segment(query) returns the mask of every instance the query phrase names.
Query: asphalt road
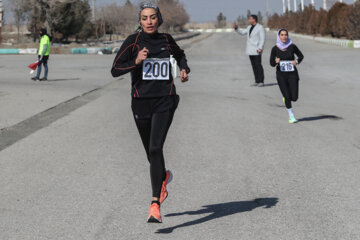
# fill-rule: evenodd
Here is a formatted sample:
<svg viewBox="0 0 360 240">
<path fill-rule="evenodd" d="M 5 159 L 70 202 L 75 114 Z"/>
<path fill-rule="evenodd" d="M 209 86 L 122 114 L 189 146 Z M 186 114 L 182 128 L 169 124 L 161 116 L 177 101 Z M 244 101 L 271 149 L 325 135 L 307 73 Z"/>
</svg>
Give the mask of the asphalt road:
<svg viewBox="0 0 360 240">
<path fill-rule="evenodd" d="M 301 121 L 290 125 L 275 78 L 275 69 L 269 66 L 269 53 L 275 41 L 275 35 L 269 32 L 263 60 L 266 86 L 262 88 L 250 87 L 253 77 L 249 59 L 244 54 L 245 38 L 233 33 L 219 33 L 181 42 L 185 47 L 191 69 L 190 82 L 183 84 L 177 81 L 177 89 L 181 99 L 165 148 L 166 165 L 175 175 L 168 187 L 169 197 L 162 206 L 163 224 L 146 224 L 147 212 L 151 198 L 149 167 L 130 110 L 129 75 L 114 80 L 109 73 L 114 56 L 93 56 L 51 55 L 49 82 L 31 82 L 26 66 L 34 60 L 34 56 L 0 56 L 0 239 L 76 239 L 342 239 L 360 239 L 360 128 L 359 124 L 360 114 L 360 50 L 348 49 L 301 39 L 293 39 L 306 57 L 299 67 L 300 79 L 300 98 L 293 106 L 295 115 Z"/>
</svg>

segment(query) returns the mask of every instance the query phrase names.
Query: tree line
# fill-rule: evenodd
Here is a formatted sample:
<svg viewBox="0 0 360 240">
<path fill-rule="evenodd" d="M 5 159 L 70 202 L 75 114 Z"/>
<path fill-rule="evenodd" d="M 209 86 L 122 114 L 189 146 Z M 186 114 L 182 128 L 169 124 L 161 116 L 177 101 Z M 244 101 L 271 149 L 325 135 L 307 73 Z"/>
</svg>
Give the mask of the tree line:
<svg viewBox="0 0 360 240">
<path fill-rule="evenodd" d="M 323 9 L 317 10 L 311 6 L 305 7 L 304 11 L 300 12 L 288 12 L 282 15 L 275 14 L 271 16 L 268 21 L 268 28 L 275 29 L 285 28 L 291 31 L 304 34 L 330 36 L 338 38 L 356 39 L 360 39 L 360 3 L 348 4 L 338 2 L 333 5 L 329 11 Z"/>
<path fill-rule="evenodd" d="M 22 25 L 26 24 L 31 36 L 35 42 L 39 35 L 39 29 L 43 27 L 47 28 L 52 35 L 55 41 L 67 41 L 69 37 L 73 37 L 76 39 L 85 39 L 91 36 L 93 31 L 94 27 L 91 21 L 91 10 L 87 0 L 10 0 L 11 5 L 10 9 L 13 13 L 15 24 L 19 33 L 19 29 Z"/>
<path fill-rule="evenodd" d="M 14 17 L 14 21 L 18 31 L 22 25 L 26 24 L 29 31 L 34 41 L 39 38 L 39 28 L 46 27 L 51 34 L 54 42 L 66 42 L 71 39 L 77 41 L 86 41 L 90 38 L 102 39 L 105 35 L 126 35 L 136 30 L 139 25 L 138 16 L 138 12 L 139 6 L 132 4 L 130 0 L 127 0 L 124 5 L 119 5 L 115 3 L 103 6 L 95 12 L 96 19 L 92 19 L 92 12 L 88 0 L 10 0 L 11 5 L 10 9 Z M 164 23 L 160 29 L 164 31 L 177 31 L 182 30 L 184 26 L 189 20 L 189 16 L 184 7 L 178 0 L 154 0 L 153 2 L 157 3 L 163 15 Z"/>
<path fill-rule="evenodd" d="M 264 18 L 260 10 L 256 13 L 251 13 L 251 12 L 248 8 L 246 18 L 244 15 L 238 16 L 238 17 L 235 23 L 240 27 L 244 28 L 248 26 L 249 24 L 248 20 L 251 15 L 257 15 L 258 19 L 258 21 L 260 24 L 264 24 Z"/>
<path fill-rule="evenodd" d="M 122 35 L 126 35 L 136 30 L 139 25 L 138 11 L 139 7 L 138 5 L 134 5 L 128 0 L 122 7 L 114 3 L 110 5 L 102 7 L 101 9 L 97 14 L 97 19 L 95 23 L 96 33 L 97 36 L 101 36 L 105 34 L 109 34 L 111 40 L 114 33 L 117 36 Z M 184 7 L 178 0 L 158 0 L 154 2 L 159 6 L 164 21 L 161 27 L 160 26 L 160 31 L 164 31 L 168 32 L 175 31 L 181 31 L 189 20 L 189 16 Z"/>
<path fill-rule="evenodd" d="M 244 15 L 238 16 L 238 17 L 234 23 L 235 24 L 240 27 L 246 28 L 249 24 L 248 21 L 249 18 L 252 14 L 250 10 L 247 10 L 247 14 L 245 17 Z M 227 21 L 226 16 L 224 16 L 222 12 L 220 12 L 217 17 L 217 22 L 216 20 L 215 27 L 218 28 L 225 28 L 227 25 Z M 258 22 L 261 24 L 263 24 L 263 16 L 261 12 L 259 10 L 257 14 L 255 14 L 258 18 Z"/>
</svg>

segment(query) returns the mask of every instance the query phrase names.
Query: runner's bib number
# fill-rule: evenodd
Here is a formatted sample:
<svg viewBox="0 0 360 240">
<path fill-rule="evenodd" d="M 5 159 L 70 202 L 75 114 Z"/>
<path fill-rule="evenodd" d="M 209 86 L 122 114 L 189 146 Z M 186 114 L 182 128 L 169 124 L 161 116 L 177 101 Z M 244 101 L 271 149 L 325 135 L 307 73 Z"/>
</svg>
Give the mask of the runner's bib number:
<svg viewBox="0 0 360 240">
<path fill-rule="evenodd" d="M 295 71 L 294 64 L 293 66 L 292 61 L 280 61 L 280 71 L 283 72 L 291 72 Z"/>
<path fill-rule="evenodd" d="M 145 80 L 169 80 L 170 78 L 170 59 L 168 58 L 148 58 L 150 59 L 146 59 L 143 63 L 143 70 L 142 79 Z"/>
</svg>

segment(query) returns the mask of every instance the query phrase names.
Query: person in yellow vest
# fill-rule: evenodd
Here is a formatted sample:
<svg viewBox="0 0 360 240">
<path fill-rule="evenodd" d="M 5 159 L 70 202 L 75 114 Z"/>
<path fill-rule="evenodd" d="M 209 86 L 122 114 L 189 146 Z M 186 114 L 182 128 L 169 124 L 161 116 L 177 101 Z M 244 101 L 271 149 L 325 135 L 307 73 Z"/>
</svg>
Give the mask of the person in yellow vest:
<svg viewBox="0 0 360 240">
<path fill-rule="evenodd" d="M 38 54 L 38 58 L 40 62 L 40 63 L 37 68 L 37 73 L 36 77 L 30 78 L 35 81 L 37 80 L 41 81 L 45 81 L 47 80 L 48 72 L 48 67 L 47 63 L 49 58 L 50 50 L 50 38 L 47 34 L 47 32 L 46 28 L 41 28 L 40 30 L 40 34 L 41 36 Z M 42 78 L 40 78 L 41 71 L 42 69 L 41 65 L 43 65 L 45 70 L 44 77 Z"/>
</svg>

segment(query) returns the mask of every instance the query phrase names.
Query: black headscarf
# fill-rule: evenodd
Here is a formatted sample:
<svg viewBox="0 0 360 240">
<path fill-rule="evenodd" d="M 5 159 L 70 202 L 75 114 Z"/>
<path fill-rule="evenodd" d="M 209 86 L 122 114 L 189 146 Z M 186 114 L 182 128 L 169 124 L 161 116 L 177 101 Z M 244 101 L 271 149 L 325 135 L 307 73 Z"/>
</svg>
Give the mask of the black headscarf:
<svg viewBox="0 0 360 240">
<path fill-rule="evenodd" d="M 143 3 L 140 7 L 139 12 L 138 12 L 140 27 L 141 25 L 141 14 L 142 10 L 143 10 L 147 8 L 151 8 L 155 10 L 158 18 L 158 27 L 163 23 L 163 19 L 159 8 L 156 4 L 152 3 Z"/>
</svg>

